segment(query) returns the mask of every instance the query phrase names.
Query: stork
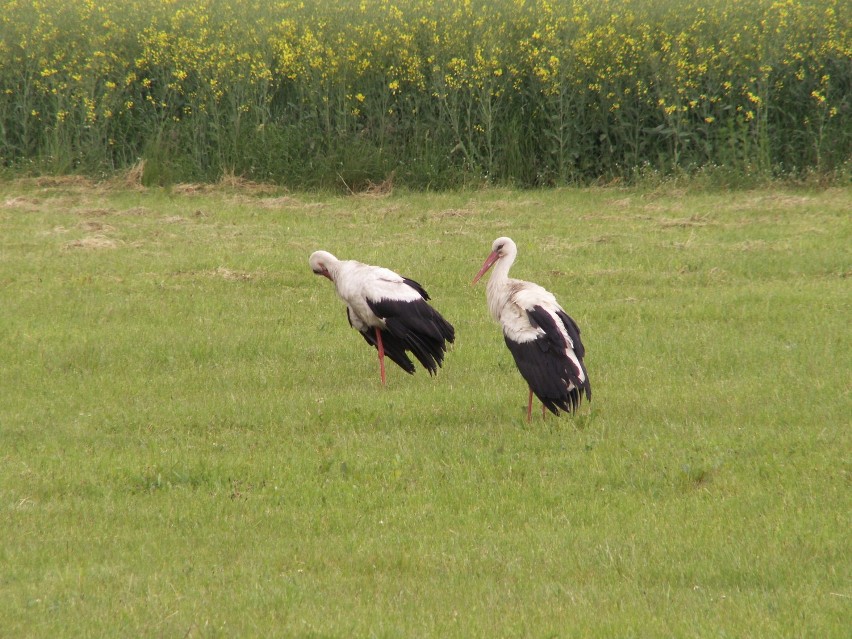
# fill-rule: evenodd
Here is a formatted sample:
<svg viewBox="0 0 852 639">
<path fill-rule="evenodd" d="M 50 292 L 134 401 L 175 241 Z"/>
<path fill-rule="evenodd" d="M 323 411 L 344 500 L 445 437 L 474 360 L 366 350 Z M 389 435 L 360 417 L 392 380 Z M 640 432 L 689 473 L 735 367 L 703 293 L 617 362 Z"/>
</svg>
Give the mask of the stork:
<svg viewBox="0 0 852 639">
<path fill-rule="evenodd" d="M 448 343 L 454 342 L 455 333 L 453 326 L 428 304 L 429 297 L 425 289 L 416 281 L 403 277 L 388 269 L 351 260 L 340 260 L 327 251 L 316 251 L 309 257 L 309 265 L 315 274 L 324 276 L 334 283 L 338 295 L 346 304 L 348 323 L 361 333 L 366 342 L 378 350 L 381 383 L 386 384 L 385 354 L 409 374 L 415 373 L 415 366 L 405 352 L 409 350 L 430 374 L 434 375 L 442 364 Z"/>
<path fill-rule="evenodd" d="M 486 287 L 487 302 L 492 317 L 502 325 L 505 341 L 521 374 L 529 386 L 529 397 L 526 420 L 531 421 L 533 394 L 541 401 L 543 416 L 545 407 L 557 416 L 560 409 L 569 412 L 575 411 L 581 402 L 582 394 L 591 400 L 591 387 L 583 361 L 585 350 L 580 338 L 580 330 L 576 323 L 560 306 L 553 294 L 537 284 L 507 277 L 517 254 L 516 244 L 509 237 L 501 237 L 493 241 L 491 252 L 473 281 L 475 285 L 490 268 L 494 267 Z"/>
</svg>

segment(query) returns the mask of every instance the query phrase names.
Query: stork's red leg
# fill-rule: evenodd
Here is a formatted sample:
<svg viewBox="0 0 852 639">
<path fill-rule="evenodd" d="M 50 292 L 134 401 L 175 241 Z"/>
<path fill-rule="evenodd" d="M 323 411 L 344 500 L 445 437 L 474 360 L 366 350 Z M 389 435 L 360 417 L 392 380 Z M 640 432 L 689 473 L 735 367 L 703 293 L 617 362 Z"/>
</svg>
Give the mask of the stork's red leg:
<svg viewBox="0 0 852 639">
<path fill-rule="evenodd" d="M 375 331 L 377 343 L 378 356 L 380 365 L 380 371 L 381 381 L 384 386 L 386 383 L 386 375 L 384 363 L 384 350 L 381 333 L 380 329 L 376 326 Z"/>
<path fill-rule="evenodd" d="M 528 407 L 527 414 L 527 418 L 528 422 L 531 422 L 531 417 L 533 398 L 533 392 L 531 388 L 530 387 L 529 394 Z"/>
</svg>

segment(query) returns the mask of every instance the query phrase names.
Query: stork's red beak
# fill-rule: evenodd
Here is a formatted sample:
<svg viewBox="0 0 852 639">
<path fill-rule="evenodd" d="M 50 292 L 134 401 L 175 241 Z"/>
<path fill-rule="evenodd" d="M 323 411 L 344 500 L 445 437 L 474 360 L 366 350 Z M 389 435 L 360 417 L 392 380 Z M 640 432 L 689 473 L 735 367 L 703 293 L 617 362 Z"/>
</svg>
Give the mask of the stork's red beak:
<svg viewBox="0 0 852 639">
<path fill-rule="evenodd" d="M 322 267 L 320 270 L 316 270 L 313 272 L 317 275 L 320 275 L 325 277 L 331 281 L 333 281 L 333 280 L 329 272 L 326 268 Z"/>
<path fill-rule="evenodd" d="M 486 272 L 492 267 L 495 262 L 499 259 L 500 255 L 497 251 L 493 251 L 488 256 L 479 272 L 476 275 L 473 280 L 472 285 L 477 283 Z"/>
</svg>

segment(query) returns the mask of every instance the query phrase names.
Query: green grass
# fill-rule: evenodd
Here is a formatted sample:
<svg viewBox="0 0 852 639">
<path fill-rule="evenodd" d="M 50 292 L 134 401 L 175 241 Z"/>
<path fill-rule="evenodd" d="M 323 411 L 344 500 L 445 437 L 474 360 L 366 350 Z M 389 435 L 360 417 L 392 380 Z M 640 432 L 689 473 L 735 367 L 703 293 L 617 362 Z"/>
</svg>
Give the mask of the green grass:
<svg viewBox="0 0 852 639">
<path fill-rule="evenodd" d="M 201 189 L 139 190 L 57 181 L 0 183 L 0 362 L 0 625 L 2 637 L 743 637 L 847 637 L 852 608 L 850 521 L 850 265 L 852 190 L 701 193 L 607 189 L 331 197 L 222 186 Z M 551 289 L 582 327 L 594 396 L 578 415 L 525 421 L 526 389 L 484 304 L 484 287 L 469 284 L 498 235 L 511 235 L 520 248 L 514 274 Z M 390 369 L 387 388 L 381 388 L 375 354 L 351 328 L 329 282 L 310 273 L 306 257 L 317 248 L 395 269 L 425 285 L 438 309 L 457 327 L 458 340 L 437 378 Z"/>
</svg>

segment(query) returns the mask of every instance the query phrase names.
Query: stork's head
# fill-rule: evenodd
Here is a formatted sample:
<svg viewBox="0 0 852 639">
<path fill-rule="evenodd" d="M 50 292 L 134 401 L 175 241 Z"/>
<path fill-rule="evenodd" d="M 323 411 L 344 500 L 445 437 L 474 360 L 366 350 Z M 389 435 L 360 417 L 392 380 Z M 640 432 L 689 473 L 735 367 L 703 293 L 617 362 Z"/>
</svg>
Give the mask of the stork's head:
<svg viewBox="0 0 852 639">
<path fill-rule="evenodd" d="M 334 282 L 332 274 L 333 267 L 338 261 L 336 257 L 330 253 L 325 251 L 317 251 L 312 253 L 309 259 L 309 264 L 313 272 L 317 275 L 321 275 Z"/>
<path fill-rule="evenodd" d="M 473 281 L 473 285 L 498 261 L 504 258 L 509 258 L 512 262 L 517 253 L 517 248 L 513 240 L 507 237 L 499 237 L 492 244 L 491 252 L 483 264 L 481 269 L 476 275 Z"/>
</svg>

